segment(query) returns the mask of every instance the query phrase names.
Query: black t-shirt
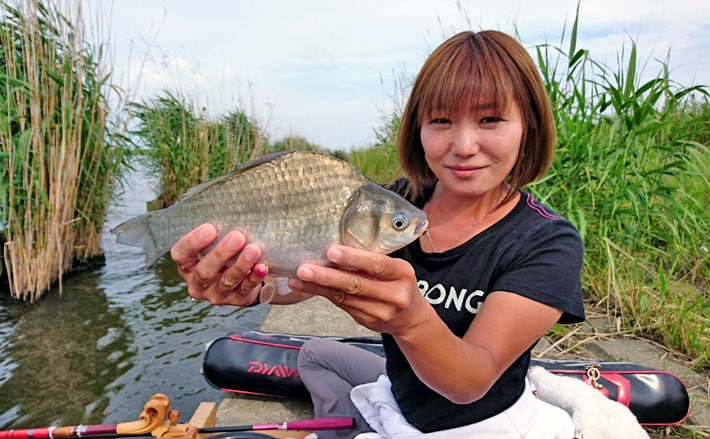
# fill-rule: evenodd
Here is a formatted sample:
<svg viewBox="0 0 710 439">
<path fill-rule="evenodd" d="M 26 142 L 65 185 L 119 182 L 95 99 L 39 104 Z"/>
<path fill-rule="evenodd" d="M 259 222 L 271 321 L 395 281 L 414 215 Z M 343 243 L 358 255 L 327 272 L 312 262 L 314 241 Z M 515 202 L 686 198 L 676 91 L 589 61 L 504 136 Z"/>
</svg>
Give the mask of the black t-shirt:
<svg viewBox="0 0 710 439">
<path fill-rule="evenodd" d="M 576 323 L 584 320 L 584 313 L 580 275 L 582 264 L 583 245 L 578 232 L 571 223 L 537 201 L 529 194 L 522 192 L 520 200 L 511 212 L 498 222 L 463 244 L 442 253 L 424 253 L 418 240 L 391 255 L 411 262 L 417 275 L 419 289 L 453 333 L 460 337 L 466 333 L 485 298 L 491 291 L 509 291 L 562 310 L 561 323 Z M 392 382 L 392 390 L 402 412 L 408 421 L 423 432 L 437 431 L 474 423 L 498 414 L 512 405 L 522 394 L 532 346 L 507 369 L 484 397 L 470 404 L 462 405 L 453 403 L 429 388 L 417 378 L 393 338 L 388 334 L 383 334 L 388 376 Z M 425 188 L 415 202 L 420 208 L 431 194 L 433 188 Z M 400 193 L 406 182 L 398 181 L 394 189 Z"/>
</svg>

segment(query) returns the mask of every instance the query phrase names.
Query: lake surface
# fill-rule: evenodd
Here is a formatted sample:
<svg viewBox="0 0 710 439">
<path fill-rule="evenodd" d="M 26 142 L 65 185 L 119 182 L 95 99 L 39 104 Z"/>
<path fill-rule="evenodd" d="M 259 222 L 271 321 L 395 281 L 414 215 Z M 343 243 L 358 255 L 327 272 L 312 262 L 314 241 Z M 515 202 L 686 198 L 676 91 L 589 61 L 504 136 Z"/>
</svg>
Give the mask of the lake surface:
<svg viewBox="0 0 710 439">
<path fill-rule="evenodd" d="M 33 305 L 10 300 L 8 293 L 0 293 L 0 429 L 123 422 L 137 419 L 146 401 L 155 393 L 164 393 L 170 398 L 172 408 L 182 411 L 181 421 L 186 422 L 201 401 L 219 401 L 222 393 L 209 386 L 200 373 L 203 352 L 207 343 L 216 338 L 230 333 L 259 328 L 268 307 L 241 308 L 229 307 L 211 307 L 208 303 L 191 301 L 187 294 L 186 287 L 169 256 L 162 258 L 151 270 L 145 271 L 145 257 L 141 249 L 117 244 L 113 236 L 105 232 L 103 238 L 106 261 L 103 267 L 65 277 L 61 294 L 56 287 Z M 146 202 L 156 197 L 155 182 L 139 171 L 129 176 L 129 185 L 117 206 L 107 219 L 106 229 L 146 211 Z"/>
</svg>

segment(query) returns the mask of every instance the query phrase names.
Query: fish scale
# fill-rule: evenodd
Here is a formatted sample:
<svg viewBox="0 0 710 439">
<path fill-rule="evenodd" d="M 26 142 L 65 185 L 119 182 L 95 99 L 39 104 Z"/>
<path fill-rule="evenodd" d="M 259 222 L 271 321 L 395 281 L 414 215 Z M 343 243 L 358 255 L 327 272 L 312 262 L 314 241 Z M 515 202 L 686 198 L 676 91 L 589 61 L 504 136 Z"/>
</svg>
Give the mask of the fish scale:
<svg viewBox="0 0 710 439">
<path fill-rule="evenodd" d="M 179 202 L 165 209 L 148 213 L 124 222 L 112 229 L 119 243 L 142 247 L 146 252 L 147 269 L 182 236 L 205 222 L 217 223 L 221 229 L 220 239 L 230 230 L 239 230 L 245 233 L 249 241 L 258 244 L 262 249 L 262 257 L 274 275 L 292 276 L 300 263 L 307 261 L 326 264 L 325 251 L 330 244 L 341 243 L 382 253 L 388 253 L 413 241 L 425 230 L 427 223 L 425 214 L 398 195 L 371 182 L 349 163 L 327 155 L 311 152 L 283 152 L 264 156 L 233 172 L 206 182 L 188 190 Z"/>
</svg>

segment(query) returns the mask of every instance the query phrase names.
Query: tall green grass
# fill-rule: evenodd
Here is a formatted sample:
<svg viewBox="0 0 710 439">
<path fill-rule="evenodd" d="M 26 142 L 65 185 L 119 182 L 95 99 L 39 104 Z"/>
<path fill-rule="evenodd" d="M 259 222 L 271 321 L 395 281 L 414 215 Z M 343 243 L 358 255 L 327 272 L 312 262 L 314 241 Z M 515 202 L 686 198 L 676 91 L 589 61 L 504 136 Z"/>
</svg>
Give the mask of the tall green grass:
<svg viewBox="0 0 710 439">
<path fill-rule="evenodd" d="M 109 125 L 107 95 L 111 92 L 110 75 L 104 68 L 105 46 L 88 44 L 80 5 L 68 5 L 63 11 L 55 2 L 45 3 L 35 0 L 9 2 L 2 0 L 0 7 L 0 216 L 6 242 L 2 245 L 10 292 L 14 297 L 33 301 L 58 280 L 77 263 L 83 263 L 103 254 L 100 245 L 100 234 L 122 157 L 122 151 L 116 144 Z"/>
<path fill-rule="evenodd" d="M 140 154 L 145 160 L 149 171 L 159 176 L 163 206 L 168 206 L 176 202 L 187 189 L 210 178 L 223 174 L 237 168 L 241 164 L 263 153 L 265 148 L 265 137 L 261 129 L 251 121 L 243 111 L 235 110 L 213 119 L 195 110 L 194 106 L 185 96 L 164 89 L 160 95 L 154 98 L 130 104 L 132 114 L 138 123 L 138 127 L 130 133 Z"/>
<path fill-rule="evenodd" d="M 376 139 L 374 144 L 369 148 L 352 150 L 343 157 L 360 170 L 370 179 L 381 184 L 391 183 L 397 178 L 403 176 L 404 172 L 400 164 L 396 142 L 401 122 L 401 116 L 404 107 L 401 95 L 406 91 L 402 85 L 402 81 L 396 81 L 397 89 L 391 98 L 395 109 L 390 113 L 381 114 L 381 125 L 373 129 Z"/>
<path fill-rule="evenodd" d="M 537 60 L 555 109 L 558 137 L 556 157 L 547 178 L 529 188 L 541 199 L 558 209 L 578 226 L 584 239 L 586 248 L 584 276 L 588 297 L 594 304 L 603 306 L 625 327 L 684 353 L 698 365 L 710 366 L 709 314 L 707 288 L 710 269 L 707 249 L 708 245 L 710 186 L 708 178 L 708 93 L 706 85 L 684 86 L 671 81 L 667 60 L 659 63 L 658 72 L 649 80 L 641 81 L 643 65 L 637 57 L 636 42 L 622 49 L 615 68 L 590 59 L 588 51 L 577 47 L 577 16 L 565 48 L 542 45 L 535 48 Z M 706 105 L 696 106 L 697 99 L 703 100 Z"/>
<path fill-rule="evenodd" d="M 162 206 L 168 206 L 177 202 L 187 189 L 206 180 L 229 172 L 253 159 L 270 152 L 293 150 L 307 150 L 328 153 L 327 149 L 313 144 L 301 136 L 289 136 L 272 143 L 260 126 L 241 109 L 232 110 L 226 114 L 210 117 L 203 111 L 197 111 L 191 99 L 178 91 L 162 90 L 157 97 L 129 104 L 130 111 L 137 124 L 137 128 L 130 132 L 135 154 L 144 161 L 149 172 L 159 177 Z"/>
</svg>

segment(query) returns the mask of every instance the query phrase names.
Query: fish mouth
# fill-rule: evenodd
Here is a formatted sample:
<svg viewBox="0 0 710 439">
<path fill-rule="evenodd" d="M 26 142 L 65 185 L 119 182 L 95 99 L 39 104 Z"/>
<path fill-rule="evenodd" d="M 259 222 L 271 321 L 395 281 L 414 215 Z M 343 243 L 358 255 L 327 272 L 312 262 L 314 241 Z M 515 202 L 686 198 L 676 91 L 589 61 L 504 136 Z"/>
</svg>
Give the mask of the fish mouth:
<svg viewBox="0 0 710 439">
<path fill-rule="evenodd" d="M 425 217 L 419 221 L 415 227 L 414 233 L 417 237 L 421 235 L 427 230 L 429 223 L 428 224 L 428 219 Z"/>
</svg>

